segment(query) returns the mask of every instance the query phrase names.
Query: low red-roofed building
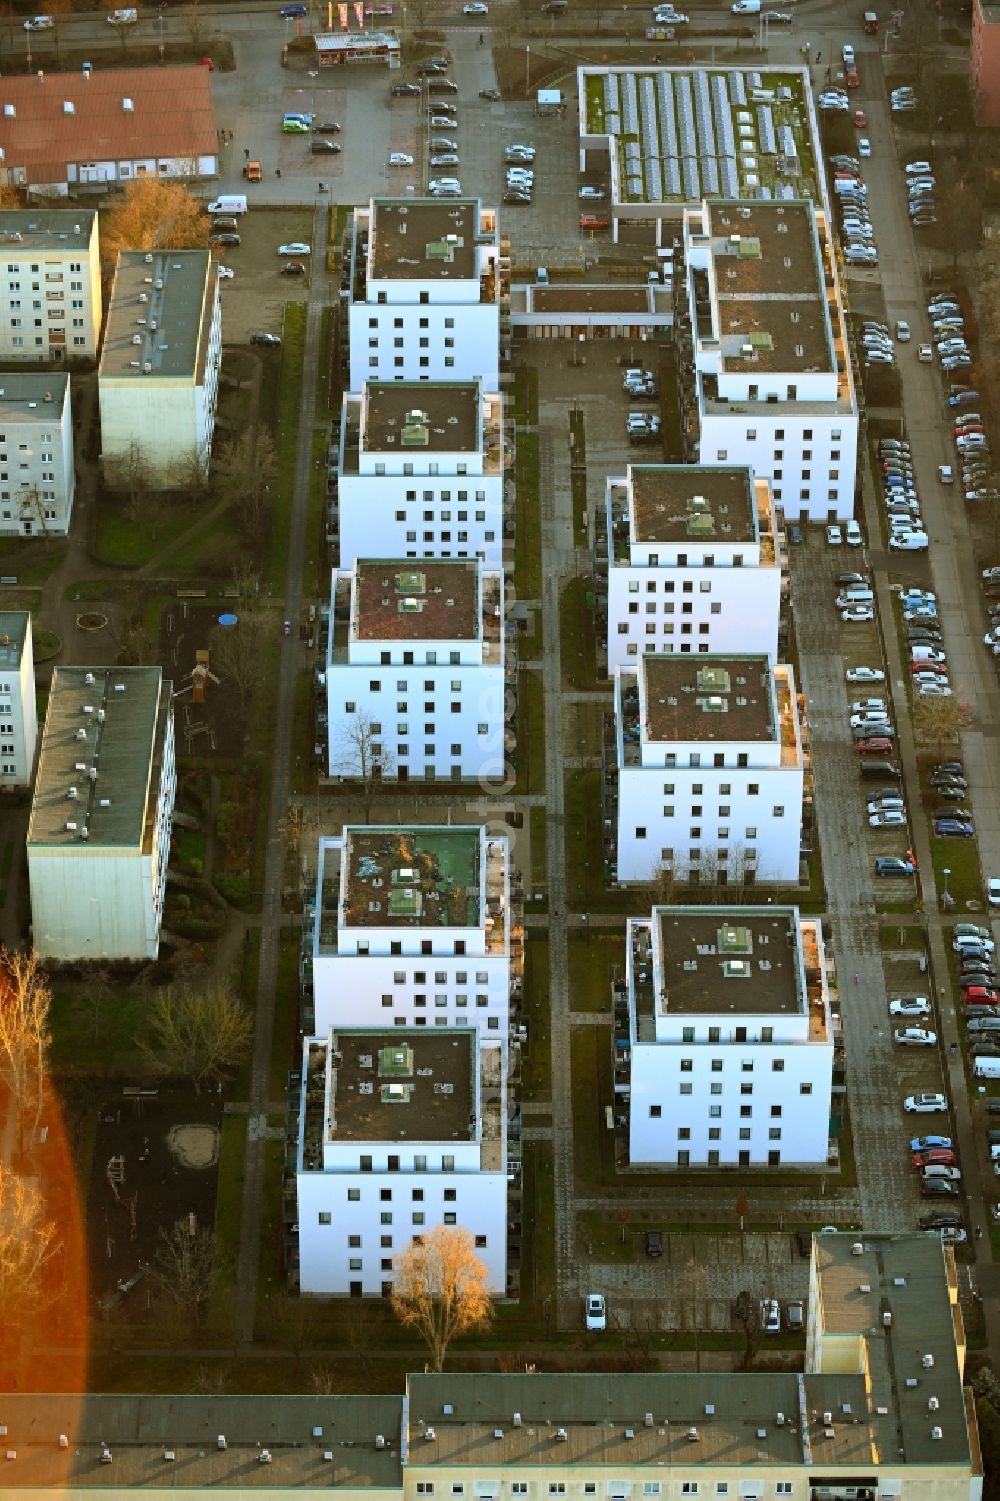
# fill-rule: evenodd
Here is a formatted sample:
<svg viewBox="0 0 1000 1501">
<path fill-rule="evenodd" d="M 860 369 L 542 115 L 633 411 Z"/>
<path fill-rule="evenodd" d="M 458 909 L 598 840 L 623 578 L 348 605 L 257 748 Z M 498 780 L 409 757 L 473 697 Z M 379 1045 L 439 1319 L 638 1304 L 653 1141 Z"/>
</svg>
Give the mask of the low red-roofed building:
<svg viewBox="0 0 1000 1501">
<path fill-rule="evenodd" d="M 64 195 L 84 187 L 118 186 L 149 174 L 165 180 L 211 178 L 218 174 L 218 141 L 209 70 L 199 65 L 6 76 L 0 79 L 0 181 L 45 195 Z"/>
</svg>

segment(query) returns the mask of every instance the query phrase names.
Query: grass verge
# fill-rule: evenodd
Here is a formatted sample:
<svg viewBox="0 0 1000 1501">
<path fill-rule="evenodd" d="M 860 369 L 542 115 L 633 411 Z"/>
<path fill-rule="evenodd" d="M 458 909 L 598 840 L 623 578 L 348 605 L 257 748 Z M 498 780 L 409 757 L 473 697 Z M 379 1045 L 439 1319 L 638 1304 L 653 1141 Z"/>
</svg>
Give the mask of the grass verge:
<svg viewBox="0 0 1000 1501">
<path fill-rule="evenodd" d="M 541 674 L 533 670 L 521 670 L 518 677 L 517 721 L 518 725 L 517 748 L 517 791 L 521 794 L 542 792 L 545 784 L 545 743 L 543 685 Z"/>
<path fill-rule="evenodd" d="M 262 409 L 277 411 L 275 429 L 276 481 L 273 487 L 274 503 L 271 520 L 267 578 L 270 591 L 279 596 L 283 594 L 286 580 L 290 526 L 294 494 L 301 402 L 307 307 L 304 303 L 288 302 L 285 308 L 281 362 L 275 406 L 266 406 L 262 397 Z"/>
<path fill-rule="evenodd" d="M 515 465 L 515 533 L 517 540 L 515 563 L 515 588 L 518 599 L 539 598 L 542 586 L 539 442 L 537 434 L 521 432 L 518 436 Z"/>
<path fill-rule="evenodd" d="M 525 943 L 524 1014 L 528 1027 L 528 1047 L 522 1068 L 523 1074 L 522 1087 L 526 1099 L 551 1098 L 551 1028 L 549 1012 L 549 949 L 547 937 L 529 936 Z"/>
<path fill-rule="evenodd" d="M 595 648 L 595 625 L 592 582 L 588 579 L 577 577 L 568 582 L 560 598 L 560 639 L 562 675 L 564 685 L 576 690 L 590 690 L 598 688 Z"/>
<path fill-rule="evenodd" d="M 622 934 L 604 929 L 589 929 L 570 929 L 568 936 L 568 971 L 571 1010 L 582 1012 L 609 1012 L 612 1008 L 611 985 L 614 977 L 625 978 L 625 940 Z"/>
</svg>

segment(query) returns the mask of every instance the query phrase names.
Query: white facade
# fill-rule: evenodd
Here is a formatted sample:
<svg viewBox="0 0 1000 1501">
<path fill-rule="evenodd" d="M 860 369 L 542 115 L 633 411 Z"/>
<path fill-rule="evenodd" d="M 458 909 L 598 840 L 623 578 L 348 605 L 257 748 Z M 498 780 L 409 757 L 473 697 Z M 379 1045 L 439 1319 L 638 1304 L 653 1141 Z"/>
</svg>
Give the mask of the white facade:
<svg viewBox="0 0 1000 1501">
<path fill-rule="evenodd" d="M 687 882 L 785 883 L 798 881 L 805 763 L 793 673 L 789 665 L 771 667 L 764 656 L 685 657 L 677 654 L 641 656 L 635 669 L 618 669 L 615 688 L 618 817 L 617 868 L 619 881 L 650 881 L 664 868 Z"/>
<path fill-rule="evenodd" d="M 609 476 L 606 489 L 606 517 L 608 536 L 608 671 L 632 665 L 642 653 L 765 653 L 773 663 L 777 655 L 782 577 L 768 486 L 746 470 L 692 466 L 629 465 L 625 476 Z"/>
<path fill-rule="evenodd" d="M 628 1046 L 616 1043 L 615 1091 L 629 1096 L 629 1156 L 632 1164 L 686 1167 L 813 1165 L 827 1162 L 833 1061 L 833 1035 L 820 923 L 785 907 L 654 907 L 651 918 L 628 919 L 625 969 L 629 1022 Z"/>
<path fill-rule="evenodd" d="M 495 211 L 483 209 L 478 199 L 372 199 L 368 208 L 357 210 L 354 218 L 349 320 L 351 390 L 359 392 L 366 381 L 471 380 L 481 378 L 487 391 L 499 388 L 500 292 L 497 264 L 499 245 Z"/>
<path fill-rule="evenodd" d="M 53 371 L 47 375 L 12 373 L 3 377 L 0 392 L 0 535 L 24 536 L 65 535 L 69 530 L 75 494 L 75 463 L 69 374 Z"/>
<path fill-rule="evenodd" d="M 217 268 L 208 251 L 120 252 L 111 294 L 99 377 L 102 453 L 106 473 L 117 488 L 128 488 L 131 467 L 141 464 L 153 488 L 187 488 L 194 462 L 205 470 L 209 461 L 216 414 L 221 353 L 221 309 Z"/>
<path fill-rule="evenodd" d="M 30 612 L 6 611 L 0 613 L 0 787 L 30 786 L 32 777 L 37 739 L 37 712 Z"/>
<path fill-rule="evenodd" d="M 34 945 L 43 959 L 70 961 L 151 959 L 158 953 L 176 782 L 172 687 L 157 667 L 57 669 L 53 672 L 27 839 Z"/>
<path fill-rule="evenodd" d="M 476 1253 L 487 1267 L 491 1292 L 506 1292 L 507 1179 L 505 1126 L 506 1072 L 502 1046 L 484 1042 L 477 1028 L 451 1028 L 446 1032 L 340 1029 L 304 1042 L 297 1187 L 300 1290 L 304 1293 L 385 1297 L 393 1282 L 394 1260 L 417 1237 L 439 1225 L 461 1227 L 474 1237 Z"/>
<path fill-rule="evenodd" d="M 338 499 L 340 565 L 349 569 L 358 558 L 389 555 L 401 557 L 480 558 L 493 569 L 502 566 L 504 468 L 501 396 L 484 391 L 481 381 L 437 383 L 368 382 L 360 395 L 345 395 L 342 409 Z"/>
<path fill-rule="evenodd" d="M 854 512 L 858 432 L 858 414 L 834 251 L 825 215 L 808 202 L 790 200 L 747 203 L 725 200 L 684 212 L 688 336 L 692 344 L 697 422 L 695 437 L 700 464 L 745 465 L 770 482 L 774 504 L 788 517 L 822 522 L 848 519 Z"/>
<path fill-rule="evenodd" d="M 375 768 L 385 780 L 461 780 L 502 778 L 504 763 L 504 704 L 503 577 L 478 562 L 425 560 L 416 568 L 402 560 L 369 559 L 334 575 L 326 680 L 328 702 L 330 775 L 348 779 L 369 777 Z"/>
<path fill-rule="evenodd" d="M 507 1041 L 512 988 L 519 993 L 522 967 L 520 938 L 512 941 L 508 839 L 476 827 L 444 826 L 407 829 L 370 826 L 345 828 L 341 836 L 320 841 L 312 951 L 312 975 L 315 1029 L 320 1035 L 342 1026 L 429 1028 L 475 1026 L 485 1035 Z M 390 913 L 395 879 L 403 870 L 421 871 L 420 896 L 412 914 Z M 466 896 L 462 921 L 442 921 L 439 902 L 458 870 Z M 358 898 L 359 870 L 379 868 L 378 883 Z M 384 913 L 370 910 L 384 895 Z"/>
<path fill-rule="evenodd" d="M 38 363 L 96 359 L 99 350 L 102 310 L 98 217 L 94 210 L 76 207 L 66 210 L 38 208 L 0 211 L 0 360 Z"/>
</svg>

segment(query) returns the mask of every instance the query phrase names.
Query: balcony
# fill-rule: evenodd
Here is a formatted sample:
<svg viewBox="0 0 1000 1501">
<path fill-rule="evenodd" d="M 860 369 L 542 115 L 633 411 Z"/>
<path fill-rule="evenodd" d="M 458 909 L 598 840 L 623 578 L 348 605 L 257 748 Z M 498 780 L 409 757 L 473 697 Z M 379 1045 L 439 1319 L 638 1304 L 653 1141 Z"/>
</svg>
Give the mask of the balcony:
<svg viewBox="0 0 1000 1501">
<path fill-rule="evenodd" d="M 480 1167 L 482 1172 L 501 1172 L 504 1164 L 506 1102 L 504 1085 L 502 1049 L 498 1046 L 482 1046 L 479 1056 L 479 1074 L 481 1141 Z"/>
<path fill-rule="evenodd" d="M 310 1042 L 308 1050 L 305 1086 L 304 1109 L 302 1124 L 302 1170 L 307 1171 L 321 1171 L 323 1167 L 323 1146 L 327 1108 L 327 1077 L 328 1047 L 326 1043 Z"/>
<path fill-rule="evenodd" d="M 653 977 L 651 925 L 642 923 L 633 923 L 631 927 L 632 937 L 631 954 L 635 1041 L 639 1043 L 654 1043 L 656 1039 L 655 1018 L 655 989 Z"/>
</svg>

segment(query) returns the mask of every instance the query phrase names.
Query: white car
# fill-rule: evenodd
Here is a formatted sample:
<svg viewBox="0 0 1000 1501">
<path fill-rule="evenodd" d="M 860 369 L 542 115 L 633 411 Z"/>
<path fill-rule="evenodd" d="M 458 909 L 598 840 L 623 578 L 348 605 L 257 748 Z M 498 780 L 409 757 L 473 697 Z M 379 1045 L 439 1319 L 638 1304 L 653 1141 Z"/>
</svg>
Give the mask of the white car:
<svg viewBox="0 0 1000 1501">
<path fill-rule="evenodd" d="M 943 1093 L 923 1092 L 905 1098 L 903 1104 L 904 1111 L 908 1113 L 942 1113 L 947 1111 L 947 1100 Z"/>
<path fill-rule="evenodd" d="M 578 196 L 580 200 L 589 201 L 603 201 L 606 195 L 603 189 L 593 186 L 586 185 L 580 188 L 578 192 Z"/>
<path fill-rule="evenodd" d="M 865 682 L 880 683 L 885 681 L 885 673 L 881 670 L 866 666 L 860 666 L 846 670 L 846 680 L 850 683 L 860 683 Z"/>
<path fill-rule="evenodd" d="M 928 999 L 922 996 L 909 996 L 907 997 L 900 997 L 890 1002 L 889 1009 L 889 1014 L 893 1016 L 914 1017 L 930 1016 L 931 1009 Z"/>
<path fill-rule="evenodd" d="M 400 152 L 395 152 L 390 154 L 389 159 L 389 167 L 408 167 L 413 165 L 414 159 L 411 155 Z"/>
<path fill-rule="evenodd" d="M 961 1180 L 961 1171 L 958 1167 L 941 1164 L 930 1164 L 922 1169 L 922 1177 L 924 1181 L 936 1179 L 954 1182 Z"/>
<path fill-rule="evenodd" d="M 473 16 L 480 16 L 489 14 L 489 7 L 485 0 L 469 0 L 471 1 L 463 6 L 463 14 Z"/>
<path fill-rule="evenodd" d="M 988 882 L 987 890 L 988 904 L 992 907 L 1000 907 L 1000 878 L 994 877 L 989 877 Z"/>
<path fill-rule="evenodd" d="M 929 538 L 927 532 L 910 532 L 904 534 L 893 536 L 889 540 L 889 547 L 894 550 L 926 550 L 929 545 Z"/>
<path fill-rule="evenodd" d="M 588 1294 L 585 1299 L 585 1328 L 589 1331 L 602 1331 L 606 1329 L 606 1303 L 602 1294 Z"/>
<path fill-rule="evenodd" d="M 278 254 L 282 256 L 292 256 L 296 257 L 307 256 L 311 253 L 311 247 L 307 244 L 303 242 L 289 242 L 278 247 Z"/>
<path fill-rule="evenodd" d="M 47 15 L 39 15 L 25 20 L 23 24 L 25 31 L 53 29 L 54 25 L 52 17 Z"/>
<path fill-rule="evenodd" d="M 952 696 L 952 689 L 946 682 L 938 682 L 934 683 L 928 682 L 924 682 L 920 684 L 917 691 L 920 697 L 931 697 L 935 696 L 944 697 Z"/>
<path fill-rule="evenodd" d="M 829 545 L 842 545 L 843 541 L 843 537 L 841 529 L 839 525 L 832 524 L 826 527 L 826 539 Z"/>
<path fill-rule="evenodd" d="M 860 713 L 871 710 L 884 712 L 887 707 L 886 701 L 881 698 L 867 698 L 869 699 L 858 700 L 852 703 L 851 708 L 851 713 Z"/>
<path fill-rule="evenodd" d="M 858 138 L 857 143 L 859 154 L 862 158 L 870 158 L 872 154 L 871 140 L 867 137 L 863 136 Z"/>
<path fill-rule="evenodd" d="M 934 169 L 928 161 L 923 160 L 919 160 L 914 162 L 906 164 L 904 170 L 908 177 L 915 176 L 917 177 L 932 174 Z M 912 93 L 912 90 L 905 91 L 900 89 L 898 92 L 908 92 Z"/>
<path fill-rule="evenodd" d="M 518 159 L 528 161 L 533 160 L 536 154 L 536 149 L 531 145 L 518 143 L 514 143 L 505 148 L 505 159 L 510 160 Z"/>
<path fill-rule="evenodd" d="M 904 320 L 897 320 L 895 327 L 896 339 L 900 342 L 909 342 L 911 339 L 911 331 L 908 322 Z"/>
<path fill-rule="evenodd" d="M 850 520 L 846 523 L 845 530 L 846 541 L 849 546 L 861 546 L 863 541 L 862 534 L 858 522 L 854 520 Z"/>
<path fill-rule="evenodd" d="M 840 611 L 842 623 L 859 623 L 874 620 L 874 608 L 869 605 L 854 605 Z"/>
<path fill-rule="evenodd" d="M 873 828 L 892 827 L 902 827 L 906 825 L 906 814 L 900 810 L 887 809 L 875 811 L 869 815 L 869 826 Z"/>
<path fill-rule="evenodd" d="M 218 275 L 220 280 L 224 280 L 233 279 L 235 274 L 233 269 L 219 264 L 217 268 Z"/>
<path fill-rule="evenodd" d="M 762 1331 L 767 1334 L 775 1334 L 780 1333 L 781 1327 L 779 1302 L 775 1299 L 764 1298 L 760 1303 L 760 1326 Z"/>
</svg>

